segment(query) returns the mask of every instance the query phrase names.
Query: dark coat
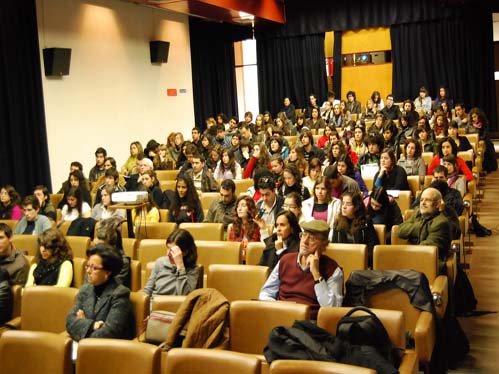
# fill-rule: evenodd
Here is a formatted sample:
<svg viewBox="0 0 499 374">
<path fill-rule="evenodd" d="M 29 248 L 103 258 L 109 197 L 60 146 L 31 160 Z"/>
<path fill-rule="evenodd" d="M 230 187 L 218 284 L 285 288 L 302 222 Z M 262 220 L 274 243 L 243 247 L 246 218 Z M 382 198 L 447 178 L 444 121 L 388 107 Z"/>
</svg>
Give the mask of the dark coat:
<svg viewBox="0 0 499 374">
<path fill-rule="evenodd" d="M 279 255 L 276 253 L 275 242 L 277 239 L 277 234 L 274 233 L 269 237 L 264 240 L 266 247 L 263 252 L 260 261 L 258 265 L 265 266 L 269 267 L 272 271 L 282 256 L 288 253 L 299 252 L 300 239 L 296 237 L 289 237 L 286 243 L 286 250 Z"/>
<path fill-rule="evenodd" d="M 74 307 L 69 313 L 66 320 L 66 328 L 71 337 L 77 341 L 86 338 L 107 338 L 130 339 L 135 335 L 132 311 L 132 306 L 130 300 L 130 290 L 112 279 L 107 284 L 100 297 L 95 294 L 95 287 L 87 283 L 81 287 L 77 296 Z M 104 321 L 104 326 L 93 332 L 93 324 L 97 321 Z M 81 309 L 84 312 L 86 319 L 81 319 L 76 318 L 76 312 Z"/>
</svg>

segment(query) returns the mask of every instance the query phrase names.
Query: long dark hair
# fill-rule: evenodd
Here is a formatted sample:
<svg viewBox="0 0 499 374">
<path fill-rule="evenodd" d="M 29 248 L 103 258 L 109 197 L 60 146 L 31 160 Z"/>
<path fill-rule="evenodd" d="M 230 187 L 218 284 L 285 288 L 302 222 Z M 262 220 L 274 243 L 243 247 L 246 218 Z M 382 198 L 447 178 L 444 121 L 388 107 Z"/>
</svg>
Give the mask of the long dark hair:
<svg viewBox="0 0 499 374">
<path fill-rule="evenodd" d="M 39 247 L 43 246 L 44 248 L 49 249 L 53 251 L 52 256 L 57 258 L 58 261 L 71 260 L 73 257 L 71 248 L 64 235 L 59 229 L 55 228 L 51 228 L 41 233 L 38 237 L 37 242 Z M 40 251 L 37 251 L 36 258 L 37 264 L 42 259 Z"/>
<path fill-rule="evenodd" d="M 76 208 L 80 216 L 82 213 L 83 197 L 82 190 L 79 188 L 71 187 L 67 193 L 66 196 L 66 203 L 68 207 L 68 213 L 70 213 L 74 208 L 71 207 L 67 201 L 67 198 L 72 197 L 76 198 L 77 199 L 77 203 Z"/>
<path fill-rule="evenodd" d="M 342 200 L 346 196 L 351 197 L 354 208 L 354 217 L 352 221 L 351 221 L 340 213 L 336 219 L 334 225 L 334 229 L 339 231 L 343 231 L 352 234 L 356 233 L 361 227 L 365 226 L 367 220 L 365 207 L 360 194 L 353 194 L 349 192 L 345 192 L 342 196 Z"/>
<path fill-rule="evenodd" d="M 224 169 L 230 169 L 231 172 L 235 179 L 236 173 L 236 162 L 234 156 L 234 152 L 230 149 L 224 149 L 222 152 L 222 157 L 220 161 L 220 164 L 223 172 Z M 229 158 L 229 162 L 228 167 L 223 163 L 223 156 L 225 152 Z"/>
<path fill-rule="evenodd" d="M 1 189 L 5 189 L 8 194 L 10 198 L 10 203 L 6 206 L 2 203 L 0 203 L 0 218 L 3 219 L 10 219 L 11 217 L 14 206 L 19 205 L 20 205 L 21 201 L 21 199 L 18 193 L 13 186 L 9 185 L 5 185 L 0 188 Z"/>
<path fill-rule="evenodd" d="M 289 224 L 291 229 L 291 233 L 290 236 L 285 240 L 293 239 L 297 241 L 301 240 L 300 239 L 301 228 L 298 222 L 298 218 L 295 215 L 295 214 L 288 210 L 281 210 L 276 216 L 276 221 L 277 223 L 277 218 L 281 216 L 285 216 Z M 277 240 L 277 236 L 275 233 L 275 237 Z"/>
<path fill-rule="evenodd" d="M 374 188 L 369 196 L 368 200 L 367 209 L 367 215 L 371 218 L 382 213 L 383 217 L 383 222 L 387 222 L 387 215 L 389 211 L 388 208 L 390 201 L 387 192 L 382 186 Z M 377 211 L 373 210 L 371 204 L 371 200 L 374 200 L 380 204 L 381 204 L 382 208 Z"/>
<path fill-rule="evenodd" d="M 189 211 L 193 212 L 201 207 L 201 205 L 198 194 L 193 183 L 192 179 L 182 176 L 177 178 L 174 197 L 170 207 L 172 211 L 172 215 L 178 219 L 180 214 L 181 208 L 183 205 L 187 205 Z M 186 197 L 183 199 L 180 198 L 177 187 L 180 181 L 182 181 L 187 185 L 187 190 Z"/>
<path fill-rule="evenodd" d="M 254 201 L 251 197 L 247 195 L 242 195 L 244 196 L 239 196 L 236 202 L 235 207 L 236 210 L 234 214 L 233 226 L 233 230 L 236 237 L 241 237 L 243 230 L 243 226 L 244 224 L 242 219 L 238 217 L 237 212 L 237 208 L 239 203 L 243 200 L 246 202 L 248 209 L 248 223 L 245 228 L 246 230 L 246 237 L 251 238 L 255 230 L 258 226 L 253 220 L 257 214 L 257 209 Z"/>
<path fill-rule="evenodd" d="M 194 240 L 193 236 L 186 230 L 182 229 L 178 229 L 169 235 L 166 241 L 166 244 L 174 243 L 182 250 L 184 266 L 187 269 L 196 267 L 197 257 L 197 247 Z"/>
</svg>

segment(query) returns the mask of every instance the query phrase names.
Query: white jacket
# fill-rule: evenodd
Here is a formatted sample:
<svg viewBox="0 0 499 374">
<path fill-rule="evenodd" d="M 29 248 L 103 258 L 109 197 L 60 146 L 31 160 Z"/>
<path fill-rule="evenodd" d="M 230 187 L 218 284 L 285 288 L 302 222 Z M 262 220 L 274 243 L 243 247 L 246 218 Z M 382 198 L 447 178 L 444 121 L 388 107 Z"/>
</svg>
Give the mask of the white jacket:
<svg viewBox="0 0 499 374">
<path fill-rule="evenodd" d="M 330 227 L 329 239 L 331 242 L 335 219 L 341 212 L 341 200 L 333 197 L 331 201 L 328 206 L 328 218 L 327 222 Z M 302 202 L 302 214 L 306 222 L 314 220 L 312 213 L 314 205 L 314 197 L 312 197 Z"/>
</svg>

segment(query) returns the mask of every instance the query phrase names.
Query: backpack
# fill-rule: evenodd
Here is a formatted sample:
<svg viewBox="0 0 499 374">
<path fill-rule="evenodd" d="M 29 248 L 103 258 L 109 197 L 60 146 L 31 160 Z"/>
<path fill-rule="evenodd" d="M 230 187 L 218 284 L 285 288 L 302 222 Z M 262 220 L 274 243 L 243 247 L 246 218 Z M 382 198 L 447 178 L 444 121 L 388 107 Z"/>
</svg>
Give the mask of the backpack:
<svg viewBox="0 0 499 374">
<path fill-rule="evenodd" d="M 472 214 L 474 215 L 471 215 L 471 219 L 472 223 L 473 231 L 477 237 L 481 237 L 490 236 L 492 233 L 492 231 L 479 223 L 476 214 Z"/>
<path fill-rule="evenodd" d="M 388 334 L 384 326 L 375 314 L 367 308 L 359 306 L 352 309 L 340 319 L 337 326 L 336 337 L 348 342 L 353 345 L 366 345 L 375 347 L 377 351 L 395 367 L 400 366 L 400 356 L 399 351 L 391 342 Z M 356 311 L 363 311 L 367 315 L 352 316 Z"/>
</svg>

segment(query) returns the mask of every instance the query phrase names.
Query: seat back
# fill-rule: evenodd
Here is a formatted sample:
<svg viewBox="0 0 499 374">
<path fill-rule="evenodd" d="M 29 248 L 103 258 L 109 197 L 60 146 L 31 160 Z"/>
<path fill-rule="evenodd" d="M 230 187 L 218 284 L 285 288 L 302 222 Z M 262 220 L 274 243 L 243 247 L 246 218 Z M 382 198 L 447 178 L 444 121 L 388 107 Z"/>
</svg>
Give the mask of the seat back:
<svg viewBox="0 0 499 374">
<path fill-rule="evenodd" d="M 262 255 L 265 248 L 265 243 L 261 242 L 250 242 L 247 244 L 246 253 L 246 264 L 249 265 L 258 265 L 260 261 Z"/>
<path fill-rule="evenodd" d="M 35 374 L 73 374 L 71 355 L 72 341 L 69 337 L 47 332 L 31 331 L 6 331 L 2 336 L 0 340 L 0 374 L 12 373 Z"/>
<path fill-rule="evenodd" d="M 76 288 L 45 286 L 37 286 L 35 287 L 29 287 L 25 288 L 22 300 L 21 321 L 21 329 L 26 330 L 41 331 L 59 333 L 65 331 L 66 321 L 66 316 L 73 306 L 76 295 L 78 291 Z"/>
<path fill-rule="evenodd" d="M 87 260 L 86 258 L 73 257 L 73 274 L 72 287 L 77 288 L 79 289 L 84 283 L 85 276 L 86 272 L 85 267 Z"/>
<path fill-rule="evenodd" d="M 269 374 L 377 374 L 375 370 L 362 367 L 343 364 L 335 362 L 331 362 L 308 360 L 274 360 L 270 366 Z"/>
<path fill-rule="evenodd" d="M 406 210 L 411 208 L 412 198 L 412 192 L 410 191 L 404 191 L 400 190 L 402 191 L 398 191 L 398 195 L 395 199 L 402 213 Z"/>
<path fill-rule="evenodd" d="M 291 326 L 295 320 L 302 320 L 309 319 L 309 306 L 303 304 L 284 302 L 260 301 L 235 301 L 231 303 L 230 312 L 230 350 L 243 353 L 262 354 L 263 350 L 267 343 L 269 334 L 274 327 L 279 326 Z"/>
<path fill-rule="evenodd" d="M 137 253 L 138 253 L 138 261 L 143 265 L 144 269 L 148 262 L 154 262 L 158 257 L 166 256 L 167 252 L 166 239 L 144 239 L 140 241 Z"/>
<path fill-rule="evenodd" d="M 415 198 L 417 196 L 418 190 L 419 192 L 422 188 L 421 189 L 420 176 L 418 175 L 410 175 L 412 176 L 408 176 L 407 179 L 412 195 Z"/>
<path fill-rule="evenodd" d="M 130 290 L 133 291 L 137 291 L 141 289 L 141 281 L 142 277 L 141 270 L 142 266 L 140 261 L 135 260 L 131 260 L 130 263 Z"/>
<path fill-rule="evenodd" d="M 17 234 L 13 234 L 13 243 L 15 248 L 31 256 L 35 256 L 39 249 L 38 244 L 38 235 L 31 235 Z"/>
<path fill-rule="evenodd" d="M 254 355 L 246 354 L 224 350 L 205 349 L 197 348 L 177 348 L 169 351 L 163 374 L 186 374 L 199 373 L 222 374 L 232 373 L 245 374 L 256 374 L 260 373 L 261 361 Z"/>
<path fill-rule="evenodd" d="M 378 238 L 380 244 L 386 244 L 386 225 L 382 224 L 375 224 L 373 225 Z"/>
<path fill-rule="evenodd" d="M 220 193 L 218 192 L 203 192 L 200 197 L 201 203 L 203 210 L 206 209 L 208 209 L 213 201 L 220 196 Z"/>
<path fill-rule="evenodd" d="M 91 338 L 80 340 L 78 347 L 78 355 L 76 363 L 76 373 L 81 374 L 113 374 L 118 372 L 121 374 L 134 374 L 138 373 L 159 374 L 161 363 L 161 351 L 157 346 L 149 344 L 117 339 Z"/>
<path fill-rule="evenodd" d="M 18 220 L 2 219 L 1 221 L 0 219 L 0 223 L 3 223 L 10 227 L 13 232 L 16 226 L 17 226 Z"/>
<path fill-rule="evenodd" d="M 138 240 L 149 239 L 161 239 L 166 240 L 171 233 L 177 229 L 177 224 L 174 222 L 158 222 L 156 223 L 143 223 L 140 227 L 136 227 L 135 236 Z M 124 222 L 122 225 L 122 235 L 124 238 L 128 238 L 128 223 Z"/>
<path fill-rule="evenodd" d="M 212 264 L 241 264 L 240 244 L 242 243 L 237 242 L 215 241 L 200 241 L 196 240 L 197 251 L 198 253 L 198 258 L 197 262 L 207 268 Z"/>
<path fill-rule="evenodd" d="M 231 265 L 213 264 L 208 266 L 207 285 L 208 288 L 214 288 L 221 292 L 230 302 L 237 300 L 251 300 L 258 299 L 259 293 L 265 282 L 270 272 L 270 268 L 266 266 L 250 265 Z"/>
<path fill-rule="evenodd" d="M 185 295 L 155 295 L 152 301 L 151 311 L 159 310 L 163 311 L 167 311 L 176 313 L 180 305 L 185 301 L 186 297 Z"/>
<path fill-rule="evenodd" d="M 372 311 L 380 320 L 387 331 L 391 342 L 397 347 L 400 348 L 405 349 L 406 345 L 405 332 L 406 332 L 404 316 L 402 312 L 394 310 L 372 309 Z M 331 334 L 336 335 L 337 326 L 339 321 L 351 308 L 347 307 L 321 307 L 318 314 L 317 325 L 322 328 L 330 332 Z M 353 316 L 364 315 L 367 313 L 361 312 L 355 312 Z"/>
<path fill-rule="evenodd" d="M 207 223 L 201 222 L 197 223 L 195 222 L 193 223 L 181 223 L 179 228 L 186 230 L 197 240 L 216 241 L 220 241 L 224 240 L 224 228 L 223 223 Z"/>
<path fill-rule="evenodd" d="M 176 181 L 174 180 L 161 180 L 163 181 L 159 181 L 160 189 L 163 191 L 168 190 L 172 190 L 174 191 L 176 187 Z"/>
<path fill-rule="evenodd" d="M 131 259 L 136 260 L 138 259 L 137 253 L 137 249 L 140 241 L 134 238 L 122 238 L 122 242 L 123 250 L 126 256 L 130 257 Z"/>
<path fill-rule="evenodd" d="M 175 169 L 177 170 L 155 170 L 157 180 L 160 181 L 175 181 L 178 174 L 179 170 Z"/>
<path fill-rule="evenodd" d="M 399 235 L 399 225 L 393 225 L 391 231 L 391 244 L 394 245 L 403 245 L 408 244 L 408 240 L 400 238 Z"/>
<path fill-rule="evenodd" d="M 235 185 L 236 187 L 235 191 L 235 195 L 238 196 L 242 193 L 246 193 L 248 189 L 254 185 L 254 183 L 252 178 L 247 178 L 249 179 L 244 179 L 234 180 Z"/>
<path fill-rule="evenodd" d="M 168 222 L 169 209 L 159 209 L 160 218 L 160 222 Z"/>
<path fill-rule="evenodd" d="M 436 246 L 412 245 L 378 245 L 374 247 L 373 256 L 373 270 L 402 270 L 406 269 L 413 270 L 424 273 L 428 279 L 430 286 L 438 275 L 438 250 Z"/>
<path fill-rule="evenodd" d="M 343 270 L 344 282 L 348 279 L 352 271 L 357 270 L 366 270 L 368 265 L 368 258 L 367 245 L 363 244 L 351 244 L 329 243 L 324 253 L 327 256 L 335 260 Z"/>
<path fill-rule="evenodd" d="M 130 300 L 132 307 L 134 317 L 135 325 L 135 336 L 139 336 L 141 334 L 144 322 L 149 315 L 150 311 L 149 309 L 150 305 L 150 296 L 145 294 L 139 291 L 137 292 L 130 292 Z"/>
<path fill-rule="evenodd" d="M 13 285 L 11 287 L 13 298 L 13 303 L 12 314 L 11 319 L 18 317 L 21 315 L 22 295 L 23 290 L 22 286 L 18 285 Z"/>
<path fill-rule="evenodd" d="M 86 252 L 88 248 L 90 248 L 91 244 L 91 240 L 89 237 L 83 236 L 66 236 L 67 241 L 71 248 L 74 257 L 86 258 L 87 256 Z"/>
<path fill-rule="evenodd" d="M 64 195 L 65 194 L 50 194 L 50 200 L 54 207 L 57 208 L 62 199 L 63 199 Z"/>
</svg>

